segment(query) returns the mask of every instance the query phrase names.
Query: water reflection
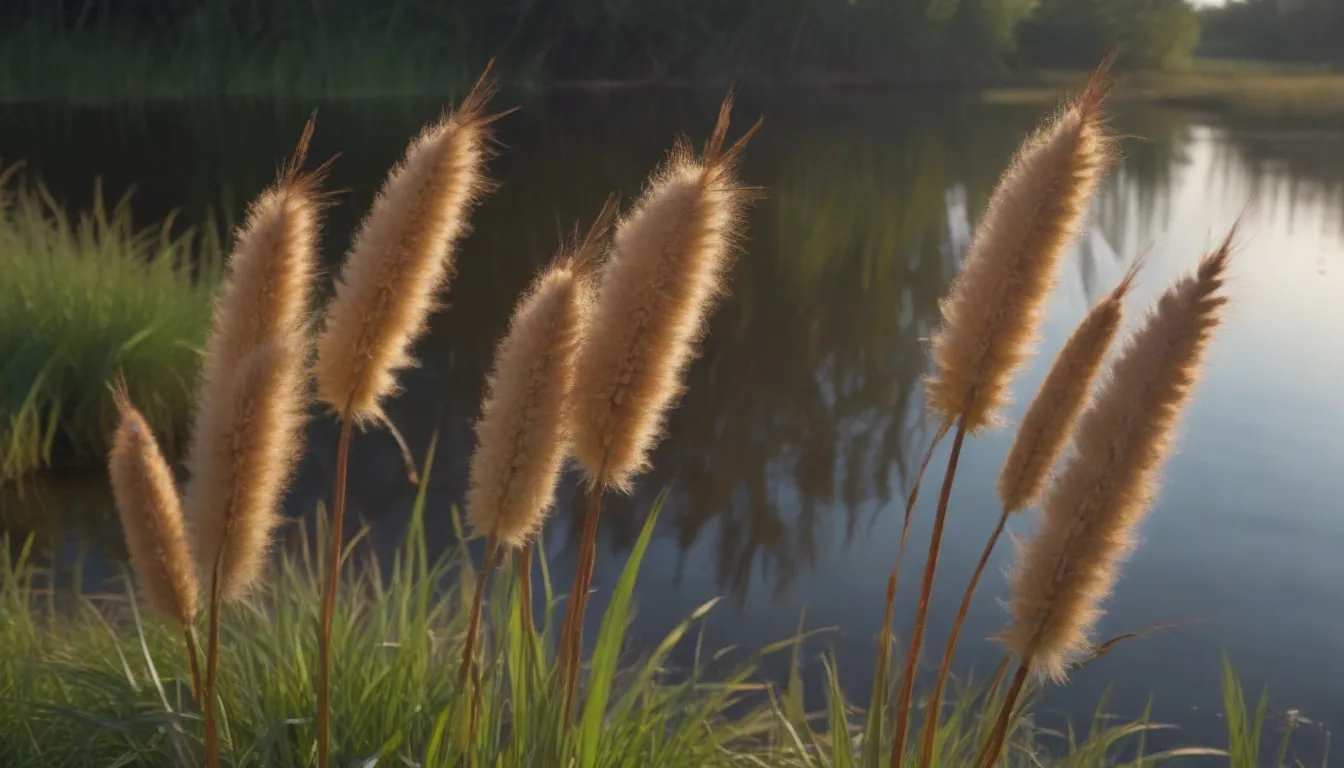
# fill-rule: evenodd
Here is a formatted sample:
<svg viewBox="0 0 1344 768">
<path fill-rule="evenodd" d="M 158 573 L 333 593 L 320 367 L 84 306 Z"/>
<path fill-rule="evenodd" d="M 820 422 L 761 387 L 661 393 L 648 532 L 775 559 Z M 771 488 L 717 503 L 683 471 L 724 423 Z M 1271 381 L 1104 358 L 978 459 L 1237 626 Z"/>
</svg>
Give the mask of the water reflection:
<svg viewBox="0 0 1344 768">
<path fill-rule="evenodd" d="M 800 598 L 845 599 L 836 583 L 848 565 L 885 575 L 891 548 L 864 541 L 886 535 L 930 430 L 918 409 L 928 336 L 974 221 L 1016 145 L 1041 114 L 1040 107 L 984 105 L 969 99 L 877 96 L 858 93 L 746 99 L 738 108 L 743 119 L 764 113 L 767 124 L 747 153 L 744 177 L 769 189 L 750 214 L 749 234 L 679 409 L 634 497 L 612 500 L 604 519 L 602 564 L 632 543 L 657 492 L 671 488 L 660 539 L 671 575 L 655 587 L 692 606 L 712 595 L 731 595 L 738 615 Z M 718 92 L 533 97 L 499 129 L 506 149 L 491 166 L 504 187 L 481 205 L 448 302 L 417 351 L 423 364 L 405 375 L 406 392 L 388 410 L 419 455 L 437 434 L 438 455 L 430 490 L 432 547 L 456 541 L 444 508 L 462 498 L 483 379 L 515 299 L 574 220 L 590 218 L 613 189 L 633 198 L 678 129 L 699 136 L 712 122 Z M 1137 252 L 1155 242 L 1192 258 L 1200 243 L 1190 211 L 1239 211 L 1250 192 L 1258 196 L 1264 231 L 1287 226 L 1273 241 L 1323 259 L 1344 247 L 1344 144 L 1338 131 L 1237 125 L 1178 112 L 1125 105 L 1114 125 L 1127 138 L 1065 277 L 1057 319 L 1046 334 L 1056 343 Z M 133 112 L 25 107 L 0 119 L 0 144 L 6 157 L 26 157 L 61 197 L 75 205 L 87 200 L 96 173 L 115 191 L 135 182 L 144 220 L 180 206 L 189 218 L 209 207 L 239 210 L 246 197 L 265 185 L 307 116 L 307 105 L 232 102 L 191 109 L 149 107 Z M 334 264 L 383 174 L 420 124 L 436 115 L 440 105 L 416 102 L 323 105 L 314 156 L 342 153 L 330 177 L 341 202 L 329 215 L 325 255 Z M 47 551 L 91 540 L 107 558 L 122 553 L 104 483 L 97 474 L 52 476 L 18 497 L 13 488 L 0 490 L 0 523 L 10 535 L 38 532 Z M 414 495 L 390 436 L 375 432 L 356 437 L 349 513 L 371 524 L 373 546 L 386 550 L 399 538 Z M 336 429 L 319 415 L 287 512 L 308 517 L 330 486 Z M 582 506 L 572 477 L 546 539 L 563 577 Z M 992 476 L 996 443 L 989 439 L 965 464 L 967 498 Z M 861 690 L 871 639 L 856 625 L 846 672 Z M 1148 599 L 1166 597 L 1160 571 L 1134 567 L 1126 578 Z M 979 553 L 979 533 L 949 533 L 948 566 Z M 1282 435 L 1267 433 L 1219 442 L 1228 451 L 1251 443 L 1272 454 Z M 751 645 L 774 640 L 740 620 L 723 640 Z M 1241 414 L 1242 401 L 1221 400 L 1214 389 L 1196 407 Z M 1257 364 L 1243 361 L 1230 379 L 1253 380 Z M 1138 555 L 1158 558 L 1165 550 L 1159 540 Z M 1168 274 L 1155 268 L 1148 289 L 1156 290 Z M 1293 227 L 1324 239 L 1308 247 Z M 971 622 L 998 621 L 990 605 Z"/>
</svg>

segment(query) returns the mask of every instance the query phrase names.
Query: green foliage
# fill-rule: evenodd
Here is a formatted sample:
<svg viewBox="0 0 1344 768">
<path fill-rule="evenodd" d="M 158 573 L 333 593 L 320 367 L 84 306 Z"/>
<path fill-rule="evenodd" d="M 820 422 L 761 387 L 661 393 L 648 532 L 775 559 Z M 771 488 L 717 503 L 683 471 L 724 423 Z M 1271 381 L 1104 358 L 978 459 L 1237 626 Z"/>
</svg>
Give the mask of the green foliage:
<svg viewBox="0 0 1344 768">
<path fill-rule="evenodd" d="M 70 218 L 41 184 L 12 183 L 7 173 L 0 177 L 0 326 L 0 480 L 21 475 L 61 459 L 102 457 L 115 420 L 109 387 L 119 374 L 169 451 L 182 444 L 193 402 L 202 342 L 210 320 L 211 298 L 217 280 L 220 248 L 215 228 L 207 225 L 199 238 L 192 229 L 173 235 L 171 218 L 159 226 L 142 230 L 133 228 L 128 196 L 108 210 L 98 188 L 91 212 Z"/>
<path fill-rule="evenodd" d="M 1051 67 L 1068 66 L 1090 67 L 1114 50 L 1119 52 L 1121 64 L 1139 69 L 1177 69 L 1187 65 L 1199 39 L 1200 31 L 1198 18 L 1193 8 L 1183 0 L 1042 0 L 1031 18 L 1018 28 L 1018 39 L 1024 58 L 1032 64 Z"/>
</svg>

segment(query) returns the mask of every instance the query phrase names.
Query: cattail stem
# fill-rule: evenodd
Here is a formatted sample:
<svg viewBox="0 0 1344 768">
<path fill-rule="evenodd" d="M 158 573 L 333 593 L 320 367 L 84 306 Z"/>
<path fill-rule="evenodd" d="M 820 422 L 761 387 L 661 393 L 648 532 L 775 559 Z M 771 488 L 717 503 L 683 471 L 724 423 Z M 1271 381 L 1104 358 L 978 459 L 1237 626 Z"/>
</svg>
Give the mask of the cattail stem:
<svg viewBox="0 0 1344 768">
<path fill-rule="evenodd" d="M 517 560 L 519 571 L 519 585 L 520 617 L 522 630 L 526 639 L 530 642 L 535 634 L 531 586 L 532 554 L 533 543 L 529 540 L 518 553 Z"/>
<path fill-rule="evenodd" d="M 323 599 L 319 637 L 319 658 L 317 704 L 317 768 L 328 768 L 330 757 L 330 718 L 331 636 L 337 589 L 339 582 L 339 566 L 342 552 L 343 524 L 346 493 L 348 463 L 353 424 L 347 413 L 342 415 L 339 440 L 330 532 L 331 540 L 329 559 L 327 563 L 328 577 Z"/>
<path fill-rule="evenodd" d="M 585 515 L 580 548 L 573 585 L 561 633 L 561 668 L 565 683 L 565 719 L 568 723 L 576 702 L 579 674 L 582 654 L 582 639 L 588 594 L 595 565 L 595 556 L 597 527 L 605 485 L 599 482 L 592 485 L 589 494 L 589 504 Z"/>
<path fill-rule="evenodd" d="M 904 751 L 909 716 L 913 695 L 913 679 L 922 647 L 923 636 L 940 549 L 945 520 L 956 470 L 967 429 L 967 421 L 964 415 L 957 420 L 957 427 L 941 490 L 928 552 L 917 610 L 897 700 L 897 709 L 890 764 L 894 768 L 899 768 Z"/>
<path fill-rule="evenodd" d="M 492 533 L 488 539 L 482 567 L 475 586 L 474 595 L 469 617 L 468 629 L 464 643 L 459 675 L 459 686 L 465 686 L 468 681 L 468 674 L 474 659 L 475 647 L 479 631 L 483 603 L 487 583 L 495 561 L 498 547 L 496 535 Z"/>
<path fill-rule="evenodd" d="M 986 745 L 973 764 L 979 768 L 990 768 L 997 760 L 1001 753 L 1006 737 L 1007 728 L 1017 701 L 1023 689 L 1030 670 L 1030 657 L 1024 657 L 1014 676 Z"/>
<path fill-rule="evenodd" d="M 932 691 L 927 713 L 921 753 L 921 766 L 931 766 L 935 738 L 940 719 L 940 706 L 956 645 L 979 581 L 997 543 L 1005 529 L 1011 511 L 1005 508 L 1001 514 L 996 527 L 989 539 L 962 598 L 958 613 L 951 629 L 938 674 Z"/>
<path fill-rule="evenodd" d="M 201 700 L 201 680 L 194 629 L 189 625 L 184 627 L 184 635 L 185 647 L 192 683 L 192 692 L 193 700 L 199 704 Z"/>
<path fill-rule="evenodd" d="M 222 545 L 216 555 L 211 582 L 211 591 L 208 615 L 207 666 L 203 695 L 204 746 L 207 768 L 220 768 L 220 752 L 216 700 L 218 661 L 219 653 L 221 578 L 224 548 Z"/>
<path fill-rule="evenodd" d="M 936 449 L 946 434 L 950 425 L 944 423 L 933 438 L 922 461 L 906 504 L 901 539 L 895 563 L 889 575 L 884 619 L 878 642 L 872 700 L 873 711 L 871 717 L 880 719 L 885 717 L 886 696 L 885 691 L 889 669 L 890 651 L 895 598 L 898 590 L 899 576 L 907 543 L 911 517 L 922 485 L 922 481 Z"/>
</svg>

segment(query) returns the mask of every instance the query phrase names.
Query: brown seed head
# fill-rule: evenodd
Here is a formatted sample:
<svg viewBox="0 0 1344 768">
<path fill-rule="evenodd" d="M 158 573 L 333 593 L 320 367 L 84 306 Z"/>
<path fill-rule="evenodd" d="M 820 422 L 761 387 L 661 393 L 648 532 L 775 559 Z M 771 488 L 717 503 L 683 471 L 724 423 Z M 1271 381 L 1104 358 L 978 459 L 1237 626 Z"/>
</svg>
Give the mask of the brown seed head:
<svg viewBox="0 0 1344 768">
<path fill-rule="evenodd" d="M 927 406 L 949 423 L 964 415 L 968 431 L 975 432 L 996 422 L 997 412 L 1006 401 L 1011 378 L 1029 354 L 1037 332 L 1042 306 L 1053 287 L 1060 258 L 1081 226 L 1092 195 L 1109 162 L 1113 140 L 1105 128 L 1102 106 L 1108 89 L 1107 68 L 1098 71 L 1084 93 L 1025 143 L 1000 181 L 976 230 L 968 253 L 948 296 L 941 303 L 942 325 L 933 337 L 931 353 L 936 370 L 927 385 Z"/>
<path fill-rule="evenodd" d="M 755 127 L 734 145 L 724 150 L 732 96 L 723 103 L 714 133 L 702 156 L 696 156 L 683 141 L 674 149 L 663 168 L 655 174 L 635 207 L 616 227 L 611 255 L 602 270 L 597 295 L 579 357 L 574 388 L 574 451 L 591 481 L 627 490 L 633 477 L 647 467 L 649 452 L 662 431 L 665 414 L 680 393 L 682 373 L 693 356 L 709 310 L 722 284 L 750 191 L 739 186 L 735 177 L 736 159 Z"/>
<path fill-rule="evenodd" d="M 477 535 L 494 534 L 502 545 L 520 546 L 540 528 L 551 503 L 569 442 L 568 403 L 574 375 L 574 364 L 591 299 L 586 272 L 603 247 L 616 207 L 611 200 L 586 236 L 543 272 L 517 305 L 508 333 L 498 346 L 477 431 L 478 445 L 470 466 L 467 514 Z"/>
<path fill-rule="evenodd" d="M 1090 310 L 1074 331 L 1059 354 L 1024 416 L 1000 474 L 998 488 L 1005 510 L 1016 511 L 1027 507 L 1035 502 L 1055 461 L 1065 444 L 1088 399 L 1088 393 L 1123 320 L 1123 298 L 1132 285 L 1141 261 L 1137 261 L 1119 285 Z"/>
<path fill-rule="evenodd" d="M 281 522 L 279 507 L 300 449 L 306 393 L 302 347 L 294 338 L 264 345 L 246 355 L 218 398 L 203 402 L 198 419 L 194 458 L 196 462 L 185 496 L 190 516 L 190 531 L 202 582 L 210 585 L 216 558 L 220 558 L 221 591 L 226 601 L 243 597 L 263 572 L 274 528 Z"/>
<path fill-rule="evenodd" d="M 326 314 L 326 326 L 318 341 L 318 357 L 315 367 L 319 399 L 349 418 L 370 422 L 381 415 L 380 401 L 396 391 L 395 371 L 413 364 L 408 348 L 423 331 L 426 319 L 451 274 L 454 244 L 466 233 L 469 209 L 488 186 L 482 174 L 489 136 L 488 125 L 495 117 L 483 114 L 494 88 L 482 79 L 455 112 L 423 131 L 409 146 L 403 160 L 391 172 L 355 238 Z"/>
<path fill-rule="evenodd" d="M 185 626 L 190 625 L 196 615 L 198 588 L 195 571 L 186 539 L 180 505 L 172 474 L 145 419 L 132 405 L 123 385 L 119 385 L 113 395 L 121 420 L 113 438 L 109 464 L 111 484 L 133 566 L 139 580 L 141 592 L 150 609 L 163 619 Z"/>
<path fill-rule="evenodd" d="M 1043 518 L 1036 534 L 1024 544 L 1010 576 L 1010 624 L 1001 638 L 1010 651 L 1030 659 L 1034 667 L 1058 679 L 1064 677 L 1069 660 L 1087 649 L 1091 627 L 1102 611 L 1098 604 L 1109 594 L 1118 575 L 1119 562 L 1132 547 L 1133 532 L 1150 505 L 1159 471 L 1167 456 L 1177 420 L 1198 375 L 1202 356 L 1226 301 L 1222 290 L 1236 228 L 1218 248 L 1203 259 L 1196 273 L 1176 281 L 1161 298 L 1143 327 L 1133 334 L 1113 364 L 1092 405 L 1081 418 L 1075 439 L 1075 452 L 1047 490 L 1042 503 Z"/>
</svg>

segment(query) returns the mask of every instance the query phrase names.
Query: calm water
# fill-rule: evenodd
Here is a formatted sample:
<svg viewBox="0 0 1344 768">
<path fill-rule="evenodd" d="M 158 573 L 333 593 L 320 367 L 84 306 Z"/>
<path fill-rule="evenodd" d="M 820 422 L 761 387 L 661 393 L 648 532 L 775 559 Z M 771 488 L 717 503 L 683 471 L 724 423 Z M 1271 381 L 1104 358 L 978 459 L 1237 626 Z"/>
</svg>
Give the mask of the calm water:
<svg viewBox="0 0 1344 768">
<path fill-rule="evenodd" d="M 766 126 L 747 152 L 744 176 L 771 191 L 751 214 L 748 242 L 655 465 L 633 498 L 608 504 L 597 563 L 595 616 L 657 491 L 670 486 L 668 506 L 640 577 L 636 638 L 650 644 L 707 599 L 726 597 L 708 618 L 705 645 L 756 647 L 792 635 L 805 608 L 807 626 L 834 628 L 808 644 L 808 669 L 818 683 L 821 653 L 835 650 L 846 690 L 864 699 L 907 478 L 933 431 L 921 414 L 919 382 L 926 369 L 924 343 L 974 222 L 1012 150 L 1043 110 L 919 97 L 812 94 L 744 99 L 740 118 L 765 114 Z M 1274 712 L 1296 709 L 1312 722 L 1296 743 L 1309 762 L 1318 759 L 1326 730 L 1344 727 L 1344 471 L 1344 412 L 1336 398 L 1344 356 L 1344 126 L 1256 125 L 1146 107 L 1122 107 L 1115 126 L 1130 138 L 1067 265 L 1044 330 L 1043 352 L 1054 352 L 1091 303 L 1109 290 L 1139 250 L 1153 249 L 1132 303 L 1133 316 L 1222 233 L 1253 196 L 1233 287 L 1236 298 L 1187 417 L 1162 493 L 1099 630 L 1103 638 L 1168 620 L 1179 625 L 1122 647 L 1046 697 L 1045 712 L 1087 717 L 1109 683 L 1108 710 L 1132 718 L 1154 694 L 1156 717 L 1184 726 L 1173 743 L 1220 743 L 1224 727 L 1217 713 L 1220 658 L 1227 653 L 1252 691 L 1269 684 Z M 440 440 L 429 495 L 435 546 L 455 541 L 446 509 L 462 498 L 483 376 L 516 296 L 575 219 L 592 216 L 610 190 L 632 197 L 678 130 L 702 138 L 712 122 L 717 94 L 659 93 L 539 98 L 499 125 L 504 149 L 491 168 L 504 186 L 480 207 L 444 312 L 418 350 L 423 366 L 404 375 L 407 392 L 388 409 L 420 457 L 436 430 Z M 96 174 L 112 193 L 136 185 L 136 210 L 145 223 L 178 206 L 189 220 L 209 209 L 233 215 L 268 182 L 312 104 L 243 102 L 194 107 L 70 110 L 0 107 L 0 157 L 26 159 L 64 201 L 86 203 Z M 340 151 L 329 185 L 344 190 L 329 217 L 327 257 L 336 264 L 355 220 L 409 136 L 440 109 L 438 103 L 362 102 L 321 106 L 315 152 L 321 158 Z M 940 649 L 961 590 L 998 512 L 993 480 L 1012 434 L 1006 429 L 969 444 L 958 474 L 928 644 Z M 96 473 L 55 473 L 20 501 L 5 497 L 5 530 L 40 530 L 56 560 L 69 563 L 84 542 L 102 558 L 120 556 L 109 498 Z M 399 538 L 413 497 L 391 438 L 376 432 L 356 438 L 350 513 L 372 525 L 374 545 L 385 551 Z M 1003 624 L 1003 547 L 974 606 L 957 668 L 989 675 L 1001 653 L 987 638 Z M 287 511 L 308 517 L 331 484 L 334 424 L 319 419 Z M 567 585 L 580 504 L 571 482 L 544 537 L 560 582 Z M 1018 401 L 1027 400 L 1050 362 L 1044 353 L 1017 382 Z M 911 540 L 927 540 L 933 494 L 926 494 Z M 1021 515 L 1012 530 L 1030 531 L 1033 515 Z M 908 625 L 911 586 L 898 606 Z"/>
</svg>

